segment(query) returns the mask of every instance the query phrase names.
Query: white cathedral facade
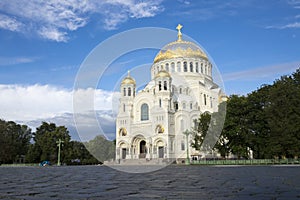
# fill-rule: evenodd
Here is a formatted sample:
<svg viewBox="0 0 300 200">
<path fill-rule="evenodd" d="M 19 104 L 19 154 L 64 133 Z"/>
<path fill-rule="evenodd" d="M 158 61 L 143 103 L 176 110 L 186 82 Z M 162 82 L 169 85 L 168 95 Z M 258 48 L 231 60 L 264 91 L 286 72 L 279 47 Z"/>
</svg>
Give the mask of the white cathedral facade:
<svg viewBox="0 0 300 200">
<path fill-rule="evenodd" d="M 194 125 L 194 120 L 199 118 L 200 114 L 206 112 L 212 113 L 218 111 L 218 106 L 224 94 L 218 85 L 214 83 L 212 76 L 212 65 L 204 51 L 196 44 L 182 39 L 181 29 L 182 25 L 177 25 L 178 35 L 177 40 L 164 46 L 156 56 L 150 70 L 151 76 L 151 81 L 140 91 L 136 92 L 136 83 L 133 77 L 132 78 L 128 72 L 128 76 L 122 80 L 120 87 L 121 95 L 119 102 L 119 109 L 116 122 L 116 160 L 120 163 L 124 163 L 136 160 L 153 161 L 171 160 L 181 162 L 186 160 L 188 150 L 190 155 L 197 154 L 196 150 L 192 148 L 190 144 L 193 136 L 187 136 L 182 133 L 186 130 L 190 130 Z"/>
</svg>

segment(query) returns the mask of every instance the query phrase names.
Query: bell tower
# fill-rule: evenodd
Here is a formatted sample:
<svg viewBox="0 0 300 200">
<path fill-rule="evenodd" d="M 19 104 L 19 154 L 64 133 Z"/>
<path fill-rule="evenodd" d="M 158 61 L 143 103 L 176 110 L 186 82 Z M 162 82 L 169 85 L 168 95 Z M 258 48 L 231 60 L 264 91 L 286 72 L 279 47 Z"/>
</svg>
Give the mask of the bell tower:
<svg viewBox="0 0 300 200">
<path fill-rule="evenodd" d="M 136 83 L 134 79 L 130 76 L 130 72 L 128 70 L 128 75 L 122 80 L 120 88 L 121 95 L 120 102 L 119 113 L 122 113 L 126 115 L 131 116 L 132 110 L 133 101 L 136 94 Z"/>
</svg>

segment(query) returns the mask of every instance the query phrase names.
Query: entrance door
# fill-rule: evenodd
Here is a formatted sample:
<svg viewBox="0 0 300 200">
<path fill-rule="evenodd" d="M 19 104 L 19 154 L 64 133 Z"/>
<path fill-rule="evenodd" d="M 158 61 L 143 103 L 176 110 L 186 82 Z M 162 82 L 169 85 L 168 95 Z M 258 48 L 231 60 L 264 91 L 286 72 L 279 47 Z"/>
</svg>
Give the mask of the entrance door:
<svg viewBox="0 0 300 200">
<path fill-rule="evenodd" d="M 145 158 L 146 156 L 146 143 L 143 139 L 140 143 L 140 156 L 138 157 L 142 158 Z"/>
<path fill-rule="evenodd" d="M 158 148 L 159 158 L 163 158 L 164 156 L 164 148 L 165 147 L 161 146 L 159 147 Z"/>
<path fill-rule="evenodd" d="M 126 159 L 126 148 L 122 148 L 122 159 Z"/>
</svg>

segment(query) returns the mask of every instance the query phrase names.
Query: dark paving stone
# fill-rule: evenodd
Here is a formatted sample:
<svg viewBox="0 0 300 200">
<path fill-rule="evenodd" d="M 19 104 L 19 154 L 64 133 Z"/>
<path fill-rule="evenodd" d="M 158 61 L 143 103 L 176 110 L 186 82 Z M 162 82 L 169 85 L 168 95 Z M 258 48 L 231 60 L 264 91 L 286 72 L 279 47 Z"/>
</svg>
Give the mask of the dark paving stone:
<svg viewBox="0 0 300 200">
<path fill-rule="evenodd" d="M 173 165 L 152 173 L 136 174 L 125 173 L 103 166 L 77 166 L 55 167 L 0 167 L 0 199 L 24 199 L 28 200 L 47 199 L 139 199 L 245 199 L 300 199 L 300 167 L 288 166 L 281 167 L 271 166 L 242 166 L 238 167 L 188 166 L 179 166 Z"/>
</svg>

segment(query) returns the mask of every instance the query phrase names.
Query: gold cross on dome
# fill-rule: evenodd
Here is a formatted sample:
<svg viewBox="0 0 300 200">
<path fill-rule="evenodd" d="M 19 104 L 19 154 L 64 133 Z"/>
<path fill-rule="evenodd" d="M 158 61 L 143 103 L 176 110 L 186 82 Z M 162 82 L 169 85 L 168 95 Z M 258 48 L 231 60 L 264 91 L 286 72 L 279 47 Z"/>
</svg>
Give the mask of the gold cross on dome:
<svg viewBox="0 0 300 200">
<path fill-rule="evenodd" d="M 179 31 L 177 32 L 181 32 L 180 31 L 183 26 L 181 24 L 177 24 L 179 25 L 175 28 Z"/>
<path fill-rule="evenodd" d="M 175 28 L 178 30 L 178 40 L 176 41 L 181 41 L 182 39 L 182 35 L 181 30 L 183 26 L 181 24 L 177 24 L 179 25 Z"/>
</svg>

